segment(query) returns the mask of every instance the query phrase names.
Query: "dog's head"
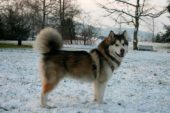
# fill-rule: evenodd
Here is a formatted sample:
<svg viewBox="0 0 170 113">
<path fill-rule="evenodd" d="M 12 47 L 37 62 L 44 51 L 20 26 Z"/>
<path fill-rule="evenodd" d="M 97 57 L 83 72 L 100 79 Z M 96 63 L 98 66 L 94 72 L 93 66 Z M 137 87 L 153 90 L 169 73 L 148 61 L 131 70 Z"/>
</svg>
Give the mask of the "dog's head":
<svg viewBox="0 0 170 113">
<path fill-rule="evenodd" d="M 108 35 L 107 40 L 109 45 L 108 49 L 110 54 L 111 55 L 118 58 L 123 58 L 128 51 L 128 39 L 127 32 L 125 31 L 121 34 L 116 34 L 112 31 L 110 31 L 109 36 Z"/>
</svg>

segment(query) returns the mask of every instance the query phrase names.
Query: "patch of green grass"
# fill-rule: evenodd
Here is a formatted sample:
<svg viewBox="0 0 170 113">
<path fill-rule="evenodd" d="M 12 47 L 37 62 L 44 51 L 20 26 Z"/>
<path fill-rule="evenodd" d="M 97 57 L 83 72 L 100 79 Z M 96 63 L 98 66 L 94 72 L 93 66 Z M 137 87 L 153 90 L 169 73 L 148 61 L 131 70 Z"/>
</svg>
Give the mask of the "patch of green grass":
<svg viewBox="0 0 170 113">
<path fill-rule="evenodd" d="M 161 43 L 163 44 L 161 44 L 158 46 L 164 49 L 170 49 L 170 44 L 169 43 L 167 44 Z"/>
<path fill-rule="evenodd" d="M 166 46 L 162 48 L 169 49 L 170 49 L 170 46 Z"/>
<path fill-rule="evenodd" d="M 10 44 L 4 43 L 0 43 L 0 48 L 32 48 L 32 46 L 30 45 L 23 45 L 19 46 L 15 44 Z"/>
</svg>

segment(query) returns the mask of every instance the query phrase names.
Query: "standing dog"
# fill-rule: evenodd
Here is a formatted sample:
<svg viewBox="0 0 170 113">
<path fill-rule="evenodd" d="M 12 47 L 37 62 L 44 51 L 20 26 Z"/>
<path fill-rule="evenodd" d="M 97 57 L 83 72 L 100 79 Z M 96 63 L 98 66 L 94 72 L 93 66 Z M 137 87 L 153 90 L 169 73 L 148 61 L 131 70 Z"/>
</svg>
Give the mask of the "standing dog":
<svg viewBox="0 0 170 113">
<path fill-rule="evenodd" d="M 93 49 L 90 53 L 85 51 L 69 51 L 61 50 L 62 46 L 62 39 L 60 34 L 55 29 L 51 28 L 45 28 L 39 33 L 34 44 L 34 48 L 38 50 L 42 55 L 40 62 L 40 71 L 42 84 L 41 101 L 41 105 L 44 107 L 48 106 L 47 105 L 47 95 L 59 82 L 59 81 L 68 76 L 77 79 L 79 79 L 91 81 L 94 83 L 94 98 L 98 103 L 102 103 L 107 81 L 109 80 L 112 75 L 114 70 L 119 67 L 121 63 L 123 58 L 127 52 L 128 50 L 128 45 L 127 34 L 125 30 L 122 34 L 116 34 L 112 31 L 111 30 L 109 34 L 98 46 L 98 48 Z"/>
</svg>

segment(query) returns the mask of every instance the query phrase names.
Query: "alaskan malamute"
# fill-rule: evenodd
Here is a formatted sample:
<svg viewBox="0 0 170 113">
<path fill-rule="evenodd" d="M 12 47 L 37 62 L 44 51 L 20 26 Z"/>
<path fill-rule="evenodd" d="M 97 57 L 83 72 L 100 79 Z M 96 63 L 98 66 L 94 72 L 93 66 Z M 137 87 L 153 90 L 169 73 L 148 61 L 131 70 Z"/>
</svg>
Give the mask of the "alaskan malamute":
<svg viewBox="0 0 170 113">
<path fill-rule="evenodd" d="M 121 63 L 123 58 L 127 52 L 128 51 L 128 47 L 127 32 L 125 31 L 121 34 L 116 34 L 112 31 L 110 31 L 109 35 L 99 44 L 97 48 L 96 48 L 90 51 L 92 52 L 80 51 L 71 51 L 61 50 L 62 46 L 62 40 L 61 36 L 58 32 L 58 31 L 52 28 L 46 28 L 42 30 L 41 30 L 37 37 L 35 42 L 34 44 L 34 48 L 38 50 L 42 55 L 40 62 L 40 72 L 42 84 L 41 100 L 41 104 L 43 107 L 47 107 L 47 93 L 48 93 L 54 89 L 55 87 L 59 82 L 61 80 L 65 77 L 69 76 L 76 79 L 86 80 L 90 81 L 94 83 L 94 100 L 99 103 L 102 103 L 103 101 L 104 92 L 106 87 L 107 82 L 110 78 L 112 75 L 114 70 L 119 67 Z"/>
</svg>

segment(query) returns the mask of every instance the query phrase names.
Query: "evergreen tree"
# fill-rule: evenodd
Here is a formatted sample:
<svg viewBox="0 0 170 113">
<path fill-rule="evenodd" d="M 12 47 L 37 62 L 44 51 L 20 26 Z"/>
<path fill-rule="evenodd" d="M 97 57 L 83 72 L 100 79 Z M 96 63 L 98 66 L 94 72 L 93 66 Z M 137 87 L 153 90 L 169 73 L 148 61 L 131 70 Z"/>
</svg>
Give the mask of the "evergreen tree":
<svg viewBox="0 0 170 113">
<path fill-rule="evenodd" d="M 28 37 L 30 30 L 30 28 L 24 19 L 24 16 L 20 15 L 19 14 L 19 13 L 14 11 L 13 9 L 9 8 L 8 11 L 8 13 L 5 20 L 6 20 L 5 24 L 6 22 L 5 31 L 6 31 L 5 34 L 6 39 L 15 40 L 26 40 Z"/>
<path fill-rule="evenodd" d="M 159 33 L 158 33 L 155 38 L 154 41 L 156 42 L 160 42 L 161 41 L 161 37 Z"/>
<path fill-rule="evenodd" d="M 165 25 L 165 28 L 166 30 L 162 37 L 162 42 L 170 42 L 170 25 Z M 170 13 L 170 3 L 167 7 L 168 12 Z M 168 17 L 169 18 L 170 20 L 170 17 Z"/>
</svg>

